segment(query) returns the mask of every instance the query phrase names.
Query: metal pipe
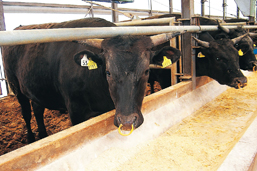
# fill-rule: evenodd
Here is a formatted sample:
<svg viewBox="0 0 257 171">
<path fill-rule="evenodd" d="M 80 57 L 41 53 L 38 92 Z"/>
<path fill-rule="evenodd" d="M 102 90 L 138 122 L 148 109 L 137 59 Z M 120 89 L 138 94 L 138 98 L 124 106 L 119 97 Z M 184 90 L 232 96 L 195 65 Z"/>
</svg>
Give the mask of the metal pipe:
<svg viewBox="0 0 257 171">
<path fill-rule="evenodd" d="M 149 16 L 152 16 L 152 0 L 148 0 L 149 8 Z"/>
<path fill-rule="evenodd" d="M 161 66 L 154 64 L 150 64 L 150 68 L 153 69 L 172 69 L 172 66 L 171 65 L 164 68 Z"/>
<path fill-rule="evenodd" d="M 32 3 L 28 3 L 18 2 L 20 3 L 14 2 L 3 2 L 4 7 L 3 5 L 4 11 L 6 13 L 55 13 L 76 14 L 86 14 L 90 8 L 92 6 L 86 5 L 74 5 L 56 4 Z M 116 9 L 118 10 L 126 13 L 130 13 L 134 15 L 143 16 L 149 16 L 149 10 L 145 9 L 135 9 L 121 8 Z M 111 10 L 98 6 L 94 6 L 94 14 L 101 15 L 111 15 Z M 168 11 L 164 11 L 152 10 L 153 15 L 157 15 L 166 14 L 170 12 Z M 178 12 L 175 14 L 179 14 Z"/>
<path fill-rule="evenodd" d="M 118 22 L 119 21 L 118 16 L 117 10 L 118 6 L 117 3 L 112 2 L 111 4 L 112 10 L 113 8 L 112 13 L 112 22 Z"/>
<path fill-rule="evenodd" d="M 205 16 L 205 4 L 204 6 L 205 0 L 201 0 L 201 16 Z"/>
<path fill-rule="evenodd" d="M 167 18 L 162 18 L 147 20 L 137 20 L 126 22 L 114 23 L 118 26 L 131 26 L 142 25 L 140 26 L 146 25 L 161 24 L 168 24 L 176 17 L 171 17 Z"/>
<path fill-rule="evenodd" d="M 227 4 L 227 0 L 223 0 L 223 5 L 222 3 L 223 11 L 223 20 L 227 19 L 226 18 L 227 8 L 226 9 Z"/>
<path fill-rule="evenodd" d="M 169 13 L 172 14 L 173 12 L 173 0 L 169 0 Z"/>
<path fill-rule="evenodd" d="M 213 31 L 218 30 L 218 26 L 141 26 L 139 27 L 107 27 L 101 28 L 97 27 L 87 28 L 70 28 L 48 29 L 22 30 L 4 31 L 0 31 L 0 45 L 15 45 L 20 44 L 39 43 L 52 42 L 77 40 L 95 38 L 104 38 L 116 36 L 121 35 L 149 35 L 165 33 L 182 31 L 186 30 L 188 32 L 209 31 Z M 256 29 L 257 26 L 252 25 L 248 26 L 242 26 L 242 28 L 251 29 Z M 237 28 L 237 26 L 224 26 L 230 29 Z"/>
</svg>

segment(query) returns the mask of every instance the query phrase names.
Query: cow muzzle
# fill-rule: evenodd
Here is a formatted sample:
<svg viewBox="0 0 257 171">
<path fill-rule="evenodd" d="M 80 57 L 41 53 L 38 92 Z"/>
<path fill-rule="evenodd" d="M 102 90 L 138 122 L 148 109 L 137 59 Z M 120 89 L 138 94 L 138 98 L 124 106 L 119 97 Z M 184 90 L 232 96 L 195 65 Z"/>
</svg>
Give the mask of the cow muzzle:
<svg viewBox="0 0 257 171">
<path fill-rule="evenodd" d="M 143 117 L 141 113 L 137 114 L 139 113 L 135 113 L 128 115 L 116 114 L 114 120 L 114 125 L 118 127 L 119 129 L 119 133 L 122 129 L 122 131 L 130 131 L 129 135 L 130 134 L 131 134 L 134 129 L 134 128 L 138 128 L 143 122 Z"/>
<path fill-rule="evenodd" d="M 243 88 L 243 87 L 247 86 L 247 78 L 245 77 L 238 77 L 236 78 L 235 78 L 233 82 L 234 82 L 234 86 L 232 87 L 235 87 L 237 89 Z"/>
</svg>

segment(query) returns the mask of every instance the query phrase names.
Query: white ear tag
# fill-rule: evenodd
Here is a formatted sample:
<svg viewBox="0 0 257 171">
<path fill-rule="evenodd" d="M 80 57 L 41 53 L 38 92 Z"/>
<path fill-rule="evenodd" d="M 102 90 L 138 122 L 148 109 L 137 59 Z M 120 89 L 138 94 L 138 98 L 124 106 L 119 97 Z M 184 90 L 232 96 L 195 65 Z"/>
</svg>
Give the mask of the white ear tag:
<svg viewBox="0 0 257 171">
<path fill-rule="evenodd" d="M 81 66 L 87 67 L 88 65 L 88 59 L 86 54 L 84 54 L 83 58 L 81 60 Z"/>
</svg>

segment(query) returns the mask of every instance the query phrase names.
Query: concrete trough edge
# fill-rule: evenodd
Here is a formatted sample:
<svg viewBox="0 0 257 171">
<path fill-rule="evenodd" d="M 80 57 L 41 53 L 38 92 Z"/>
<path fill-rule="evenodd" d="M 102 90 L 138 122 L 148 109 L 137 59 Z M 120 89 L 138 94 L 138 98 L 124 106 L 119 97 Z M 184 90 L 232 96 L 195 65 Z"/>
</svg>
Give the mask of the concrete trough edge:
<svg viewBox="0 0 257 171">
<path fill-rule="evenodd" d="M 81 151 L 83 145 L 86 149 L 87 144 L 91 144 L 95 141 L 112 134 L 118 135 L 118 140 L 123 139 L 126 143 L 130 143 L 136 135 L 148 135 L 147 138 L 140 138 L 137 142 L 156 137 L 173 125 L 177 123 L 214 98 L 227 89 L 227 86 L 220 85 L 215 81 L 213 81 L 207 77 L 201 77 L 197 79 L 197 89 L 192 91 L 192 81 L 182 82 L 146 97 L 145 98 L 143 103 L 142 112 L 144 114 L 145 120 L 144 124 L 136 130 L 128 137 L 123 137 L 119 135 L 117 129 L 113 124 L 115 110 L 111 111 L 65 130 L 33 143 L 11 152 L 4 155 L 0 156 L 0 170 L 32 170 L 47 167 L 53 165 L 50 163 L 55 163 L 56 167 L 58 167 L 58 161 L 65 156 L 77 150 Z M 86 158 L 95 157 L 88 154 L 84 154 Z M 153 133 L 150 130 L 154 128 L 158 130 Z M 159 109 L 164 109 L 164 113 L 160 113 Z M 106 149 L 108 145 L 107 145 L 102 150 Z M 69 164 L 67 168 L 71 168 Z M 111 144 L 115 144 L 113 141 Z"/>
</svg>

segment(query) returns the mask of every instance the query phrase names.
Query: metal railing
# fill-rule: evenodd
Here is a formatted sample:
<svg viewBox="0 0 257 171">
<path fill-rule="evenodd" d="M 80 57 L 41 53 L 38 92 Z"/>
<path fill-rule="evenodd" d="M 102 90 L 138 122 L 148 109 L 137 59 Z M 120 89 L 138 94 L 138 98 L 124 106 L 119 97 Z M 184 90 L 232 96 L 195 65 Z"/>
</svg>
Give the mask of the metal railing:
<svg viewBox="0 0 257 171">
<path fill-rule="evenodd" d="M 40 43 L 76 40 L 98 38 L 104 38 L 116 36 L 121 35 L 149 35 L 165 33 L 174 32 L 185 31 L 190 32 L 209 31 L 213 31 L 218 30 L 218 26 L 212 26 L 150 26 L 128 27 L 106 27 L 98 28 L 100 27 L 82 28 L 70 28 L 48 29 L 21 30 L 5 31 L 0 31 L 0 45 L 16 45 L 21 44 Z M 257 29 L 257 26 L 242 26 L 242 28 L 249 29 Z M 226 28 L 233 29 L 237 28 L 237 26 L 225 26 Z"/>
</svg>

